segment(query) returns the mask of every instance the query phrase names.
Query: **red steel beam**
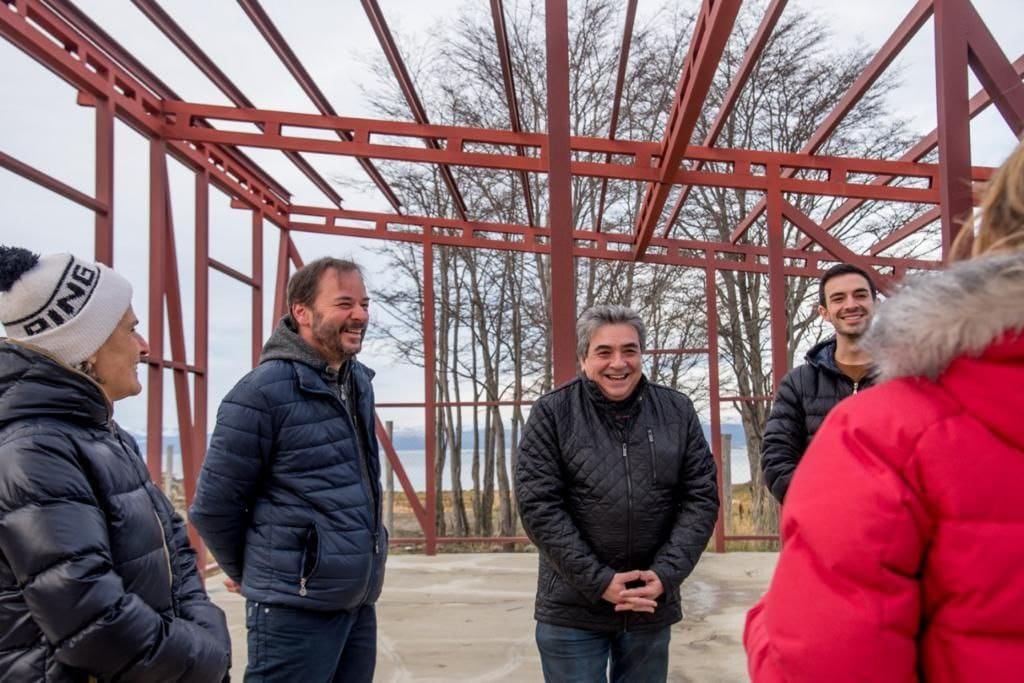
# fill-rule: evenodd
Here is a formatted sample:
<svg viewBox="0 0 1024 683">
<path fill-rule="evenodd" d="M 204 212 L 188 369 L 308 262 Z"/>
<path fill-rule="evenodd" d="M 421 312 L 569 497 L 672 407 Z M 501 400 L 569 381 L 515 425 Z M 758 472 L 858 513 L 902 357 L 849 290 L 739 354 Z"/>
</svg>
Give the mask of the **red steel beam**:
<svg viewBox="0 0 1024 683">
<path fill-rule="evenodd" d="M 941 217 L 941 209 L 937 207 L 925 212 L 902 227 L 877 242 L 869 248 L 868 253 L 874 256 L 878 254 L 919 231 Z"/>
<path fill-rule="evenodd" d="M 706 147 L 714 146 L 737 101 L 779 20 L 788 0 L 772 0 L 751 42 L 723 100 L 722 104 L 702 144 Z M 680 213 L 692 190 L 692 186 L 687 185 L 682 187 L 662 233 L 662 237 L 668 237 Z M 699 161 L 696 167 L 699 171 L 704 165 Z"/>
<path fill-rule="evenodd" d="M 95 105 L 96 101 L 111 100 L 116 115 L 146 137 L 156 137 L 161 135 L 161 99 L 152 94 L 149 88 L 119 66 L 103 51 L 95 47 L 90 40 L 104 41 L 104 34 L 97 29 L 86 38 L 78 29 L 37 0 L 2 0 L 18 10 L 0 12 L 0 34 L 81 92 L 78 100 Z M 204 169 L 210 172 L 212 181 L 229 194 L 266 213 L 269 219 L 280 225 L 286 224 L 287 203 L 273 187 L 262 180 L 263 174 L 239 155 L 215 148 L 172 142 L 168 149 L 180 160 L 193 169 Z M 103 50 L 120 46 L 101 44 Z M 130 55 L 118 55 L 119 59 L 130 59 Z M 63 0 L 51 0 L 64 6 Z"/>
<path fill-rule="evenodd" d="M 630 50 L 633 30 L 637 8 L 637 0 L 629 0 L 626 11 L 617 72 L 611 115 L 609 125 L 609 139 L 615 140 L 617 132 L 617 127 L 621 104 L 621 99 Z M 608 178 L 602 179 L 597 216 L 595 222 L 595 228 L 599 233 L 602 229 L 606 198 Z M 612 160 L 610 152 L 606 157 L 606 164 Z"/>
<path fill-rule="evenodd" d="M 169 139 L 316 152 L 351 156 L 364 155 L 406 161 L 547 172 L 551 150 L 544 134 L 325 116 L 173 102 L 162 103 L 166 117 L 162 132 Z M 868 159 L 690 146 L 686 152 L 686 159 L 722 162 L 734 166 L 732 173 L 677 169 L 666 182 L 766 190 L 767 177 L 750 172 L 753 165 L 777 164 L 790 172 L 803 169 L 827 171 L 828 179 L 780 178 L 779 183 L 784 192 L 873 198 L 907 202 L 937 203 L 938 191 L 933 187 L 939 170 L 935 165 Z M 607 164 L 602 161 L 570 162 L 573 175 L 659 182 L 660 172 L 649 163 L 657 155 L 658 143 L 571 137 L 570 149 L 581 152 L 611 152 L 620 157 Z M 927 180 L 928 187 L 882 186 L 850 181 L 849 175 L 893 175 Z M 371 136 L 380 134 L 395 137 L 431 137 L 447 141 L 442 150 L 369 142 Z M 463 145 L 470 141 L 499 146 L 525 145 L 540 149 L 539 157 L 524 157 L 499 151 L 483 153 L 462 151 Z M 229 131 L 191 125 L 191 120 L 196 116 L 210 119 L 264 124 L 264 131 Z M 302 129 L 348 130 L 355 138 L 350 142 L 303 136 Z M 992 169 L 974 169 L 975 180 L 986 180 Z M 294 128 L 295 134 L 281 135 L 283 127 Z"/>
<path fill-rule="evenodd" d="M 781 199 L 783 216 L 805 234 L 812 238 L 837 260 L 860 267 L 868 274 L 876 288 L 884 293 L 888 293 L 892 287 L 892 282 L 891 278 L 883 276 L 872 268 L 868 258 L 858 254 L 846 246 L 839 240 L 826 232 L 809 217 L 785 199 Z"/>
<path fill-rule="evenodd" d="M 788 317 L 785 313 L 786 296 L 785 263 L 785 236 L 783 222 L 783 194 L 777 182 L 782 176 L 779 167 L 768 167 L 766 170 L 770 185 L 767 194 L 768 254 L 768 269 L 770 329 L 773 387 L 776 391 L 788 370 Z"/>
<path fill-rule="evenodd" d="M 972 210 L 970 126 L 968 103 L 967 77 L 968 63 L 967 17 L 966 7 L 970 4 L 964 0 L 934 0 L 935 30 L 936 85 L 940 179 L 942 235 L 943 254 L 947 255 L 958 232 L 962 221 L 969 217 Z"/>
<path fill-rule="evenodd" d="M 238 0 L 240 6 L 296 81 L 320 112 L 326 116 L 336 116 L 336 111 L 310 75 L 268 15 L 257 0 Z M 401 202 L 371 160 L 365 157 L 359 157 L 357 161 L 389 202 L 396 212 L 401 212 Z M 342 141 L 346 139 L 346 134 L 342 131 L 337 132 Z"/>
<path fill-rule="evenodd" d="M 491 0 L 491 10 L 506 96 L 509 110 L 511 131 L 518 133 L 522 131 L 521 120 L 518 104 L 511 56 L 506 27 L 502 0 Z M 535 226 L 536 221 L 529 177 L 522 169 L 519 173 L 520 182 L 522 186 L 528 225 Z M 526 154 L 525 147 L 517 146 L 517 154 L 522 156 Z"/>
<path fill-rule="evenodd" d="M 180 99 L 177 94 L 69 0 L 45 0 L 46 4 L 75 30 L 85 36 L 130 74 L 132 78 L 142 83 L 144 87 L 162 99 Z M 227 155 L 234 165 L 243 167 L 251 175 L 286 201 L 290 197 L 290 193 L 254 162 L 239 150 L 220 150 L 223 155 Z M 32 0 L 37 12 L 40 4 Z"/>
<path fill-rule="evenodd" d="M 571 131 L 569 93 L 569 44 L 567 0 L 545 0 L 548 152 L 547 164 L 549 196 L 548 227 L 550 234 L 550 290 L 551 352 L 553 364 L 553 379 L 556 386 L 569 381 L 576 375 L 575 341 L 576 291 L 575 263 L 573 253 L 573 230 L 571 150 L 570 135 Z"/>
<path fill-rule="evenodd" d="M 851 109 L 858 103 L 865 93 L 877 80 L 910 41 L 925 22 L 931 17 L 933 10 L 933 0 L 919 0 L 883 45 L 826 118 L 816 129 L 800 151 L 801 154 L 814 154 L 832 134 Z M 736 242 L 741 238 L 766 207 L 766 199 L 757 203 L 750 213 L 742 219 L 730 236 L 730 241 Z M 787 171 L 785 177 L 792 175 L 792 171 Z"/>
<path fill-rule="evenodd" d="M 422 124 L 429 124 L 428 117 L 405 65 L 381 10 L 376 0 L 361 0 L 368 18 L 409 106 L 415 120 Z M 442 163 L 440 170 L 443 179 L 451 195 L 456 212 L 461 219 L 466 220 L 466 205 L 450 168 Z M 436 150 L 441 149 L 439 143 L 431 138 L 423 138 L 424 143 L 429 147 Z"/>
<path fill-rule="evenodd" d="M 254 105 L 214 62 L 187 34 L 159 4 L 156 0 L 132 0 L 136 7 L 225 95 L 232 101 L 235 106 L 252 108 Z M 298 152 L 284 151 L 285 156 L 336 206 L 341 206 L 342 198 L 330 185 Z"/>
<path fill-rule="evenodd" d="M 188 506 L 194 501 L 200 468 L 205 457 L 207 444 L 208 378 L 209 355 L 208 348 L 209 322 L 209 196 L 210 178 L 208 173 L 200 172 L 195 175 L 194 263 L 194 360 L 200 371 L 195 376 L 193 382 L 194 399 L 193 432 L 194 441 L 191 458 L 183 458 L 183 470 L 185 499 Z M 197 566 L 206 566 L 206 549 L 200 538 L 193 541 L 198 554 Z"/>
<path fill-rule="evenodd" d="M 95 121 L 95 194 L 97 199 L 107 207 L 107 211 L 97 212 L 94 219 L 94 254 L 97 261 L 113 266 L 114 248 L 113 196 L 114 178 L 114 140 L 115 118 L 113 103 L 108 99 L 98 103 L 94 109 Z"/>
<path fill-rule="evenodd" d="M 0 152 L 0 167 L 4 168 L 76 203 L 97 213 L 107 213 L 109 209 L 108 205 L 98 199 L 92 197 L 5 153 Z"/>
<path fill-rule="evenodd" d="M 938 143 L 938 132 L 936 128 L 923 137 L 906 153 L 898 160 L 908 162 L 918 162 L 935 149 Z M 865 200 L 861 199 L 848 199 L 822 222 L 822 228 L 828 231 L 862 205 Z M 972 119 L 992 104 L 992 97 L 983 87 L 971 99 L 969 103 L 969 115 Z M 1024 55 L 1020 55 L 1011 66 L 1016 76 L 1018 85 L 1024 73 Z M 882 175 L 871 181 L 870 185 L 886 185 L 896 179 L 892 176 Z M 815 243 L 809 238 L 805 238 L 798 245 L 798 249 L 805 249 Z"/>
<path fill-rule="evenodd" d="M 252 322 L 251 333 L 251 363 L 253 368 L 259 364 L 259 358 L 263 343 L 263 221 L 261 213 L 253 211 L 251 229 L 252 237 L 251 268 L 253 274 L 251 292 L 251 318 Z"/>
<path fill-rule="evenodd" d="M 549 230 L 514 224 L 471 222 L 454 219 L 388 214 L 321 207 L 294 206 L 290 230 L 422 244 L 429 241 L 433 244 L 535 253 L 551 253 L 552 235 Z M 763 262 L 769 255 L 768 247 L 724 242 L 653 238 L 650 251 L 641 261 L 700 268 L 708 267 L 708 257 L 717 269 L 751 272 L 768 272 Z M 571 235 L 573 256 L 618 260 L 630 259 L 631 235 L 577 230 Z M 816 277 L 820 275 L 819 260 L 834 260 L 817 253 L 788 248 L 784 250 L 785 259 L 793 264 L 801 261 L 805 266 L 787 265 L 786 275 Z M 902 267 L 929 269 L 940 267 L 941 262 L 880 257 L 872 257 L 868 262 L 872 268 L 891 269 Z M 372 223 L 372 227 L 359 227 L 341 224 L 346 220 Z M 304 222 L 302 218 L 314 219 L 318 222 Z"/>
<path fill-rule="evenodd" d="M 424 455 L 425 463 L 426 507 L 429 517 L 429 523 L 424 529 L 426 537 L 426 555 L 436 555 L 437 522 L 438 506 L 436 487 L 437 472 L 435 467 L 437 444 L 436 424 L 437 420 L 436 395 L 436 350 L 435 327 L 434 267 L 433 247 L 432 242 L 424 242 L 422 260 L 423 304 L 424 380 L 425 404 L 424 408 L 425 430 L 425 444 Z"/>
<path fill-rule="evenodd" d="M 995 105 L 1018 139 L 1024 134 L 1024 89 L 1015 70 L 972 4 L 966 1 L 964 8 L 966 16 L 968 36 L 968 63 L 986 91 L 990 94 Z"/>
<path fill-rule="evenodd" d="M 149 281 L 147 314 L 150 357 L 158 362 L 164 360 L 164 300 L 166 289 L 165 260 L 166 242 L 166 221 L 169 199 L 166 193 L 166 142 L 159 139 L 149 141 Z M 146 461 L 151 479 L 155 482 L 161 482 L 162 472 L 163 395 L 163 367 L 157 363 L 150 363 L 147 369 L 147 434 Z"/>
<path fill-rule="evenodd" d="M 719 496 L 719 511 L 715 529 L 715 550 L 720 553 L 725 551 L 726 518 L 732 512 L 724 509 L 725 496 L 724 491 L 723 459 L 731 455 L 722 451 L 720 403 L 719 397 L 720 385 L 720 375 L 718 345 L 718 325 L 716 269 L 710 265 L 705 271 L 705 296 L 708 346 L 708 358 L 709 390 L 711 399 L 710 414 L 710 425 L 711 447 L 716 463 L 716 467 Z"/>
<path fill-rule="evenodd" d="M 672 188 L 672 179 L 682 162 L 726 44 L 730 35 L 742 0 L 704 0 L 700 14 L 696 22 L 691 42 L 661 148 L 656 180 L 648 185 L 637 220 L 635 232 L 634 260 L 638 260 L 646 251 Z"/>
</svg>

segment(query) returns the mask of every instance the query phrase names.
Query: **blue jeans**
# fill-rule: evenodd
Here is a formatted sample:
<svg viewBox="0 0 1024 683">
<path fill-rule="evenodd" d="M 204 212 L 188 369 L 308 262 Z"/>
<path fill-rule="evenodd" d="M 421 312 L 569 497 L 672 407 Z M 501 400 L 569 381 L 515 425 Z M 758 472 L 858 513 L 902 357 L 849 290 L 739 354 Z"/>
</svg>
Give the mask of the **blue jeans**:
<svg viewBox="0 0 1024 683">
<path fill-rule="evenodd" d="M 549 683 L 589 683 L 609 681 L 613 683 L 634 683 L 663 682 L 667 680 L 670 626 L 654 631 L 600 632 L 577 629 L 537 622 L 536 637 L 545 680 Z"/>
<path fill-rule="evenodd" d="M 321 683 L 340 682 L 369 683 L 373 678 L 376 660 L 376 643 L 377 625 L 374 605 L 368 605 L 353 611 L 321 612 L 255 602 L 246 600 L 246 624 L 248 632 L 248 663 L 245 674 L 245 683 Z"/>
</svg>

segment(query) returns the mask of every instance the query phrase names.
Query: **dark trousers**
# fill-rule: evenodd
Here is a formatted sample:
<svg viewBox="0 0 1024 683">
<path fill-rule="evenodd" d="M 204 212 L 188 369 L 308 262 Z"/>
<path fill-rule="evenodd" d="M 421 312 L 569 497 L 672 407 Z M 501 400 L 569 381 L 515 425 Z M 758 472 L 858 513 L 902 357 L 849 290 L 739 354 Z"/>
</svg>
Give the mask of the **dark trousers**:
<svg viewBox="0 0 1024 683">
<path fill-rule="evenodd" d="M 353 611 L 323 612 L 246 601 L 246 624 L 248 632 L 248 662 L 244 680 L 248 683 L 367 683 L 372 681 L 375 669 L 377 624 L 374 605 L 366 606 Z"/>
<path fill-rule="evenodd" d="M 652 683 L 663 682 L 667 680 L 670 627 L 652 631 L 598 632 L 539 623 L 535 632 L 545 680 L 549 683 L 591 683 L 609 681 L 613 683 Z"/>
</svg>

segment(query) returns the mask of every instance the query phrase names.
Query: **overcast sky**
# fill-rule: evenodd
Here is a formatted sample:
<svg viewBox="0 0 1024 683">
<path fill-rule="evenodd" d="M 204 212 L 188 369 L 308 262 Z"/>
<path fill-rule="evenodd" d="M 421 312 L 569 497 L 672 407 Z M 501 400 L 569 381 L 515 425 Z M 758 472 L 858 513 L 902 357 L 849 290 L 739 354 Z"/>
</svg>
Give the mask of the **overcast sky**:
<svg viewBox="0 0 1024 683">
<path fill-rule="evenodd" d="M 93 191 L 93 111 L 75 105 L 75 91 L 10 44 L 0 38 L 0 78 L 5 90 L 0 106 L 0 150 L 33 165 L 90 195 Z M 340 115 L 373 116 L 359 88 L 368 82 L 366 63 L 380 51 L 359 0 L 263 0 L 265 8 Z M 262 108 L 314 113 L 314 109 L 235 2 L 224 0 L 176 0 L 163 5 L 254 103 Z M 92 213 L 0 168 L 0 242 L 25 246 L 40 252 L 69 251 L 89 258 L 93 253 Z M 120 123 L 116 135 L 115 198 L 115 268 L 134 282 L 136 309 L 146 330 L 148 195 L 148 152 L 145 140 Z M 230 104 L 127 0 L 80 0 L 77 4 L 188 102 Z M 211 272 L 210 400 L 212 412 L 230 385 L 248 369 L 248 288 L 216 272 Z M 880 46 L 914 3 L 910 0 L 861 0 L 854 2 L 791 0 L 790 5 L 819 13 L 834 29 L 836 45 Z M 905 81 L 891 105 L 924 133 L 935 127 L 933 28 L 929 21 L 896 63 Z M 380 0 L 380 4 L 398 41 L 405 47 L 429 40 L 463 6 L 480 8 L 483 0 Z M 217 191 L 211 192 L 211 256 L 247 273 L 250 269 L 249 213 L 229 208 L 227 198 Z M 173 161 L 169 164 L 190 359 L 192 315 L 192 174 Z M 377 370 L 378 401 L 422 401 L 422 371 L 388 357 L 377 342 L 369 343 L 360 358 Z M 975 0 L 975 5 L 1011 61 L 1024 52 L 1024 29 L 1018 0 Z M 369 288 L 385 283 L 379 259 L 366 252 L 367 241 L 312 235 L 296 235 L 299 250 L 307 261 L 324 254 L 355 257 L 370 264 Z M 993 108 L 975 120 L 971 131 L 976 164 L 998 165 L 1014 145 L 1013 136 Z M 246 150 L 293 194 L 294 203 L 328 205 L 326 199 L 278 151 Z M 325 178 L 366 178 L 351 158 L 305 155 Z M 264 245 L 266 292 L 265 332 L 269 332 L 278 229 L 266 228 Z M 344 185 L 337 188 L 349 209 L 388 210 L 381 196 Z M 142 396 L 119 403 L 116 416 L 128 429 L 145 430 L 145 400 Z M 423 425 L 422 410 L 386 411 L 401 426 Z M 165 380 L 165 429 L 177 428 L 169 373 Z M 662 3 L 640 0 L 640 23 Z M 505 0 L 509 13 L 522 2 Z M 747 7 L 764 7 L 767 3 L 748 0 Z"/>
</svg>

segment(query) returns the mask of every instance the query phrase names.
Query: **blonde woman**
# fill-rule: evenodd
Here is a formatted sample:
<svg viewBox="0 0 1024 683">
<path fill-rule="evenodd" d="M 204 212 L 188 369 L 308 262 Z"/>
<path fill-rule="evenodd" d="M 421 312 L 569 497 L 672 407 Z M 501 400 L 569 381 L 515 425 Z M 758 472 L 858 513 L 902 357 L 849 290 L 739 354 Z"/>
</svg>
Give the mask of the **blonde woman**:
<svg viewBox="0 0 1024 683">
<path fill-rule="evenodd" d="M 880 308 L 866 343 L 885 382 L 844 402 L 828 417 L 795 477 L 782 515 L 783 549 L 768 593 L 749 614 L 744 639 L 753 681 L 989 682 L 1021 680 L 1024 666 L 1024 333 L 1024 146 L 1019 146 L 990 182 L 976 234 L 966 225 L 953 249 L 956 262 L 949 270 L 916 278 Z"/>
</svg>

